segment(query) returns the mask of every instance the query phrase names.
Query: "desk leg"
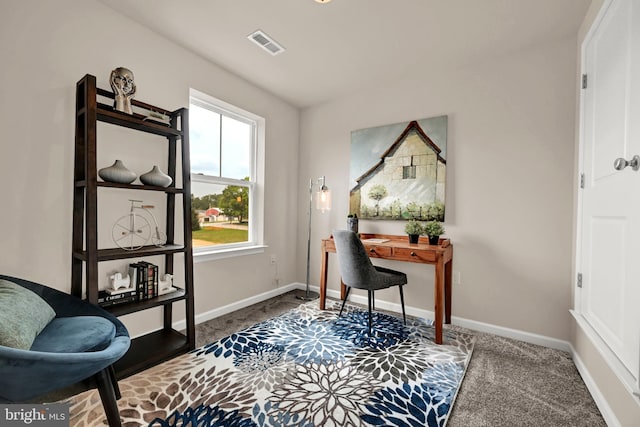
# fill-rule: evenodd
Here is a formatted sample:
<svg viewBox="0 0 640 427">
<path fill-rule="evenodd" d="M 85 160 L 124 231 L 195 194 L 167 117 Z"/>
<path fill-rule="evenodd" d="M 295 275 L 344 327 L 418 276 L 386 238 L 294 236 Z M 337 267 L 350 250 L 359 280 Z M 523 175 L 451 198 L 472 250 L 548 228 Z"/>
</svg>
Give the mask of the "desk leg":
<svg viewBox="0 0 640 427">
<path fill-rule="evenodd" d="M 327 277 L 328 269 L 328 254 L 323 248 L 321 258 L 321 270 L 320 287 L 319 306 L 320 310 L 325 310 L 326 294 Z"/>
<path fill-rule="evenodd" d="M 342 278 L 341 277 L 341 281 L 340 296 L 341 300 L 344 300 L 346 296 L 347 287 L 342 280 Z"/>
<path fill-rule="evenodd" d="M 444 286 L 445 308 L 445 323 L 450 325 L 451 321 L 451 317 L 452 295 L 452 259 L 445 264 L 445 282 Z"/>
<path fill-rule="evenodd" d="M 434 289 L 435 311 L 435 317 L 434 321 L 435 325 L 435 340 L 436 344 L 442 344 L 443 330 L 443 322 L 444 278 L 444 267 L 442 259 L 439 259 L 435 266 L 435 280 Z"/>
</svg>

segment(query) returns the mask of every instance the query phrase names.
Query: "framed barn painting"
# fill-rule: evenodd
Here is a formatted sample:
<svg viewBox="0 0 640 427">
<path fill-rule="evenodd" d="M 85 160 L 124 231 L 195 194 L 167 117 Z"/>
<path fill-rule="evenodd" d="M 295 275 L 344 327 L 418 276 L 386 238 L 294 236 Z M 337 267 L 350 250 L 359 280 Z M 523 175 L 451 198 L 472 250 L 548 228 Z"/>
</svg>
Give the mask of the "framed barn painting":
<svg viewBox="0 0 640 427">
<path fill-rule="evenodd" d="M 398 220 L 411 219 L 444 221 L 445 205 L 446 160 L 448 116 L 430 118 L 352 131 L 351 135 L 350 192 L 350 213 L 355 214 L 362 219 L 375 219 Z"/>
</svg>

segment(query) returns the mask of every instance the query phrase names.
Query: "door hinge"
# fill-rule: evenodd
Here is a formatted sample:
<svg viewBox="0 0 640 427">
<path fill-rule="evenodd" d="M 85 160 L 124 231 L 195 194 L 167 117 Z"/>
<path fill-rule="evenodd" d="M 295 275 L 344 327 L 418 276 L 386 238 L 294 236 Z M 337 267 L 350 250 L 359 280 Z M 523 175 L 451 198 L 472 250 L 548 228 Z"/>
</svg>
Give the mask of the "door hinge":
<svg viewBox="0 0 640 427">
<path fill-rule="evenodd" d="M 584 189 L 585 183 L 585 176 L 583 172 L 580 176 L 580 188 L 583 189 Z"/>
<path fill-rule="evenodd" d="M 588 79 L 587 74 L 582 74 L 582 89 L 586 89 L 588 85 Z"/>
<path fill-rule="evenodd" d="M 582 273 L 578 273 L 577 276 L 577 286 L 578 288 L 582 288 Z"/>
</svg>

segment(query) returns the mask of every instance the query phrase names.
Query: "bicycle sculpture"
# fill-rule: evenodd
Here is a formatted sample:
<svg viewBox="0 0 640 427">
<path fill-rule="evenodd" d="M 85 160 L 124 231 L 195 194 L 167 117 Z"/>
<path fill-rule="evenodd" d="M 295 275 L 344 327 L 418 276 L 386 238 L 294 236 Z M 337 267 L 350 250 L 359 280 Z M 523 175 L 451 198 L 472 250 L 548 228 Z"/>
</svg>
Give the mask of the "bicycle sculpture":
<svg viewBox="0 0 640 427">
<path fill-rule="evenodd" d="M 144 205 L 141 200 L 137 200 L 129 199 L 131 205 L 129 213 L 119 218 L 115 223 L 112 229 L 112 237 L 116 245 L 121 248 L 127 250 L 136 250 L 146 245 L 150 240 L 156 246 L 161 247 L 166 244 L 167 237 L 165 233 L 160 230 L 155 217 L 150 210 L 155 207 L 152 205 Z M 145 217 L 135 211 L 144 211 L 150 216 L 153 222 L 153 228 Z"/>
</svg>

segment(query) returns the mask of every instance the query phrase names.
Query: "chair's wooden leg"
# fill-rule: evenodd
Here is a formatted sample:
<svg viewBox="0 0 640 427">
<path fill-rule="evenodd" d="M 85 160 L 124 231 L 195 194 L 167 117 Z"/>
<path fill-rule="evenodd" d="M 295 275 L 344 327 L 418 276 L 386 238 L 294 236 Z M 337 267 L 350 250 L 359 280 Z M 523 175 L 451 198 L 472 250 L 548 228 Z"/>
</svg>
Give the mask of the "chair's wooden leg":
<svg viewBox="0 0 640 427">
<path fill-rule="evenodd" d="M 346 293 L 342 303 L 341 309 L 339 315 L 340 318 L 342 314 L 342 313 L 349 295 L 349 293 L 351 289 L 351 287 L 347 287 Z"/>
<path fill-rule="evenodd" d="M 114 388 L 114 392 L 116 399 L 117 400 L 121 399 L 121 393 L 119 387 L 119 386 L 113 365 L 111 365 L 107 368 L 108 370 L 109 376 Z"/>
<path fill-rule="evenodd" d="M 94 376 L 101 399 L 107 420 L 110 427 L 120 427 L 122 426 L 115 393 L 114 386 L 107 367 L 101 371 L 95 374 Z"/>
<path fill-rule="evenodd" d="M 406 317 L 404 300 L 403 291 L 403 285 L 399 285 L 399 289 L 401 302 L 402 311 L 404 324 L 406 325 Z"/>
<path fill-rule="evenodd" d="M 372 335 L 372 325 L 371 327 L 372 321 L 372 307 L 373 291 L 369 290 L 368 293 L 368 327 L 369 335 L 370 339 Z"/>
</svg>

